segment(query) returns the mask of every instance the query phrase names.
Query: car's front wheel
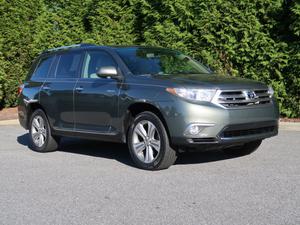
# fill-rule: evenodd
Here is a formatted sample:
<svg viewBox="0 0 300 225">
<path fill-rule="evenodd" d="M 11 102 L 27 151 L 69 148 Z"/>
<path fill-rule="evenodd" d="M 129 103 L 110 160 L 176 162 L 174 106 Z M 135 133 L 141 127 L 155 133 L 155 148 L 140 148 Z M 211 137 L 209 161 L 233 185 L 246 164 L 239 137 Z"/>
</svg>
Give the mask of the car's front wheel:
<svg viewBox="0 0 300 225">
<path fill-rule="evenodd" d="M 156 170 L 165 169 L 172 165 L 176 161 L 177 155 L 175 150 L 170 147 L 169 140 L 166 130 L 163 124 L 159 118 L 155 114 L 151 112 L 143 112 L 136 116 L 134 120 L 129 129 L 128 136 L 128 144 L 131 156 L 133 160 L 139 168 L 150 170 Z"/>
<path fill-rule="evenodd" d="M 56 150 L 58 147 L 58 139 L 54 138 L 51 133 L 51 131 L 48 120 L 43 110 L 39 109 L 35 110 L 37 111 L 34 111 L 31 117 L 29 127 L 29 138 L 30 146 L 34 151 L 43 152 L 48 152 Z"/>
</svg>

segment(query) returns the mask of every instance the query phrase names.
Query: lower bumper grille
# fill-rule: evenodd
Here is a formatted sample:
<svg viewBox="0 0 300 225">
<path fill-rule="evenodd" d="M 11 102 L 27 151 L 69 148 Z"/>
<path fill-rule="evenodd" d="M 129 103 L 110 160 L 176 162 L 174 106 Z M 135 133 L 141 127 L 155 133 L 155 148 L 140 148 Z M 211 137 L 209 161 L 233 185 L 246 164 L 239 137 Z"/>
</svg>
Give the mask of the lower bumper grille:
<svg viewBox="0 0 300 225">
<path fill-rule="evenodd" d="M 262 134 L 272 132 L 274 132 L 276 128 L 275 126 L 270 126 L 268 127 L 264 127 L 251 129 L 243 130 L 223 131 L 222 137 L 228 138 L 232 137 L 236 137 L 252 135 Z"/>
<path fill-rule="evenodd" d="M 222 138 L 230 138 L 241 137 L 245 137 L 253 135 L 257 135 L 270 133 L 275 132 L 279 129 L 278 128 L 277 122 L 271 121 L 272 122 L 267 122 L 247 124 L 231 125 L 227 126 L 221 133 L 219 136 Z"/>
<path fill-rule="evenodd" d="M 217 140 L 214 138 L 191 138 L 193 139 L 189 139 L 187 140 L 191 143 L 209 143 L 207 144 L 212 143 L 217 143 Z"/>
</svg>

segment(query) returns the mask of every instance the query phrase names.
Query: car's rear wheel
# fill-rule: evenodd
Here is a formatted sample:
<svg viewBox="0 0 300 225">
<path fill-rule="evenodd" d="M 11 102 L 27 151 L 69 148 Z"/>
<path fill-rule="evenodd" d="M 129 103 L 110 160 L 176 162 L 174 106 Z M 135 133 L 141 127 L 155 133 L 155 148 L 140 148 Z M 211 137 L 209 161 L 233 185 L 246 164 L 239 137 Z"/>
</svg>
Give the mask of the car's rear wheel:
<svg viewBox="0 0 300 225">
<path fill-rule="evenodd" d="M 32 150 L 40 152 L 46 152 L 55 151 L 58 147 L 58 139 L 54 138 L 51 133 L 51 131 L 48 120 L 45 114 L 42 109 L 36 109 L 38 110 L 34 111 L 31 117 L 29 125 L 29 136 L 30 146 Z"/>
<path fill-rule="evenodd" d="M 131 156 L 133 160 L 139 168 L 150 170 L 156 170 L 165 169 L 172 165 L 176 161 L 177 155 L 175 150 L 170 147 L 169 140 L 166 130 L 163 124 L 159 118 L 154 114 L 150 112 L 144 112 L 137 115 L 134 120 L 129 129 L 128 136 L 128 144 Z"/>
<path fill-rule="evenodd" d="M 262 141 L 263 140 L 256 140 L 258 141 L 253 141 L 239 146 L 227 148 L 223 149 L 223 152 L 230 155 L 237 156 L 241 156 L 250 154 L 256 150 L 261 145 Z"/>
</svg>

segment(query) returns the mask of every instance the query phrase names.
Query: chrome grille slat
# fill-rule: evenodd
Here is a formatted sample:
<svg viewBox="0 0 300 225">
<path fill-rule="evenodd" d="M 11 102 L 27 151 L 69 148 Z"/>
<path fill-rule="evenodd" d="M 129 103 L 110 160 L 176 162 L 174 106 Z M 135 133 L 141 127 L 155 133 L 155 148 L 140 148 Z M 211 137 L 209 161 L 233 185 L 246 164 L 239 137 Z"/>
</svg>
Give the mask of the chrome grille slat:
<svg viewBox="0 0 300 225">
<path fill-rule="evenodd" d="M 262 97 L 269 97 L 269 94 L 267 93 L 257 93 L 255 92 L 257 96 Z"/>
<path fill-rule="evenodd" d="M 267 104 L 271 102 L 271 100 L 267 89 L 263 89 L 255 90 L 245 89 L 247 90 L 220 90 L 218 94 L 218 96 L 216 96 L 215 102 L 227 108 L 235 108 L 249 106 L 256 106 L 258 105 Z"/>
<path fill-rule="evenodd" d="M 233 95 L 222 95 L 222 98 L 244 98 L 246 97 L 242 94 L 235 95 L 237 94 Z"/>
<path fill-rule="evenodd" d="M 259 101 L 270 100 L 270 98 L 268 97 L 259 97 L 259 99 L 258 97 Z"/>
<path fill-rule="evenodd" d="M 244 100 L 230 101 L 219 101 L 220 104 L 235 104 L 246 103 L 244 104 L 250 103 L 254 103 L 258 101 L 257 99 L 255 100 Z"/>
</svg>

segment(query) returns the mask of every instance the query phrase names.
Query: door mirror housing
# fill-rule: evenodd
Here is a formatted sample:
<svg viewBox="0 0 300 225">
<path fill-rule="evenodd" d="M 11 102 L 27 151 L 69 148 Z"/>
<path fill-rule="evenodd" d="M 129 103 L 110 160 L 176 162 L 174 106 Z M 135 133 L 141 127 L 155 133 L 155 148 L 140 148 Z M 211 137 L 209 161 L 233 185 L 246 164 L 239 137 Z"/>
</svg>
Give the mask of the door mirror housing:
<svg viewBox="0 0 300 225">
<path fill-rule="evenodd" d="M 119 79 L 120 77 L 116 68 L 117 67 L 111 66 L 104 66 L 106 67 L 101 67 L 97 72 L 97 76 L 99 77 L 106 78 L 110 78 Z"/>
</svg>

